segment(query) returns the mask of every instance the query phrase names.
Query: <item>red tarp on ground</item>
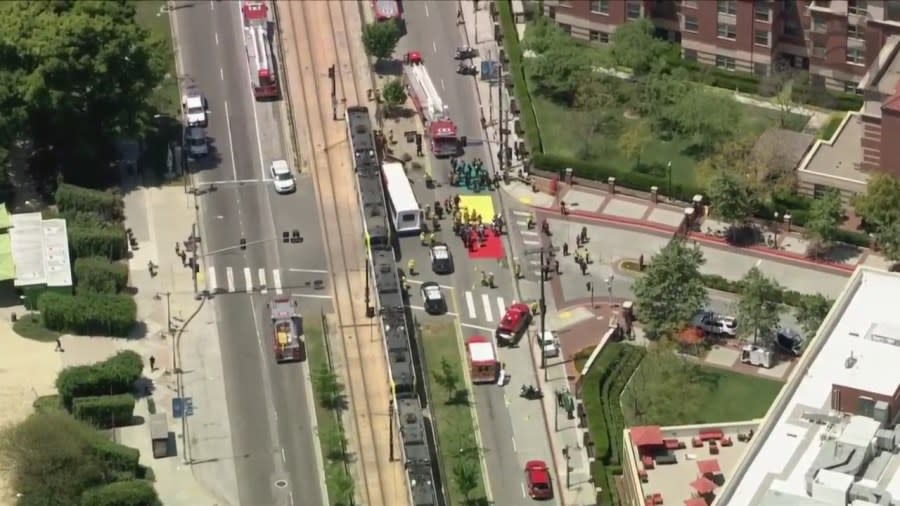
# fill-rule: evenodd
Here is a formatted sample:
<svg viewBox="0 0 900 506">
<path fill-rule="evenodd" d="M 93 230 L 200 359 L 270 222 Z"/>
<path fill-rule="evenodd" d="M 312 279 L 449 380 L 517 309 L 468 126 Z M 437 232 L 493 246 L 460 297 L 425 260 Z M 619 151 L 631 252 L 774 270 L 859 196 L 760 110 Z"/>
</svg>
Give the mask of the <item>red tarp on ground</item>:
<svg viewBox="0 0 900 506">
<path fill-rule="evenodd" d="M 630 431 L 632 442 L 639 449 L 648 446 L 659 446 L 663 445 L 663 440 L 661 430 L 659 426 L 640 426 L 638 427 L 633 427 Z"/>
<path fill-rule="evenodd" d="M 708 505 L 705 499 L 701 498 L 693 498 L 691 499 L 685 500 L 684 504 L 686 505 L 684 506 L 708 506 Z"/>
<path fill-rule="evenodd" d="M 721 473 L 720 465 L 717 459 L 706 459 L 697 461 L 698 468 L 701 475 L 716 475 Z"/>
<path fill-rule="evenodd" d="M 689 484 L 695 490 L 701 495 L 705 495 L 710 493 L 714 491 L 717 487 L 715 483 L 708 479 L 704 477 L 700 477 Z"/>
<path fill-rule="evenodd" d="M 474 244 L 469 248 L 468 255 L 470 259 L 501 259 L 505 256 L 501 237 L 495 236 L 488 226 L 485 233 L 487 241 L 483 244 Z"/>
</svg>

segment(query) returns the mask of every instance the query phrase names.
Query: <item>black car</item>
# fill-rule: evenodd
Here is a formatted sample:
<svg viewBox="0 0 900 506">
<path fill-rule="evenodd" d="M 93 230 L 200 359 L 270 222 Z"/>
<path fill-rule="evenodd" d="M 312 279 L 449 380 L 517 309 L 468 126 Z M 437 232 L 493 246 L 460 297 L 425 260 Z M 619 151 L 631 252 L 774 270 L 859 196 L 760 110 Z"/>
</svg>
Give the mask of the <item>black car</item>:
<svg viewBox="0 0 900 506">
<path fill-rule="evenodd" d="M 445 243 L 435 243 L 429 250 L 430 259 L 433 272 L 437 274 L 451 274 L 454 269 L 452 255 L 447 244 Z"/>
<path fill-rule="evenodd" d="M 421 290 L 423 301 L 425 311 L 429 314 L 436 315 L 440 315 L 446 313 L 447 309 L 447 304 L 442 293 L 439 285 L 434 282 L 426 282 L 421 285 Z"/>
<path fill-rule="evenodd" d="M 803 353 L 805 340 L 801 334 L 794 330 L 789 328 L 781 328 L 776 331 L 775 342 L 776 346 L 786 352 L 798 357 Z"/>
</svg>

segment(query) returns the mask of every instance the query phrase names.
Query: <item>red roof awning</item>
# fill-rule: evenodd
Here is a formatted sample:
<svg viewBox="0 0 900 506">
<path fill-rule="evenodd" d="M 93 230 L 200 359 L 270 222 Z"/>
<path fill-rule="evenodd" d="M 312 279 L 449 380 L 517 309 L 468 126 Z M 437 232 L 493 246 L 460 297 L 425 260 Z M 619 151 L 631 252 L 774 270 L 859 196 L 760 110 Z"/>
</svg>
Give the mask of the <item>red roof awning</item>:
<svg viewBox="0 0 900 506">
<path fill-rule="evenodd" d="M 663 444 L 663 440 L 661 430 L 659 426 L 641 426 L 639 427 L 633 427 L 630 431 L 632 442 L 638 448 L 646 446 L 658 446 Z"/>
<path fill-rule="evenodd" d="M 701 477 L 690 483 L 690 486 L 700 494 L 705 495 L 710 493 L 714 491 L 717 487 L 715 483 L 705 477 Z"/>
<path fill-rule="evenodd" d="M 717 459 L 697 460 L 697 464 L 700 474 L 705 475 L 714 475 L 721 474 L 721 469 L 719 463 Z"/>
<path fill-rule="evenodd" d="M 685 506 L 708 506 L 708 505 L 705 499 L 701 498 L 692 498 L 684 501 Z"/>
</svg>

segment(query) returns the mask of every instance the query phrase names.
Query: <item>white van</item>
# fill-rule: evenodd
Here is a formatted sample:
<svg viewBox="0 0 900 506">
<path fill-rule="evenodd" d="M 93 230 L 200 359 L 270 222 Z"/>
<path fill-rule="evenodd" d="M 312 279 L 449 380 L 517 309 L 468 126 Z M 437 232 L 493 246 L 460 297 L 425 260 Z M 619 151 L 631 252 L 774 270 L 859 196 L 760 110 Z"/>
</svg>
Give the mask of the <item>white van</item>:
<svg viewBox="0 0 900 506">
<path fill-rule="evenodd" d="M 547 330 L 542 334 L 538 331 L 538 343 L 542 350 L 544 356 L 548 358 L 557 357 L 560 355 L 560 347 L 558 339 L 552 331 Z"/>
</svg>

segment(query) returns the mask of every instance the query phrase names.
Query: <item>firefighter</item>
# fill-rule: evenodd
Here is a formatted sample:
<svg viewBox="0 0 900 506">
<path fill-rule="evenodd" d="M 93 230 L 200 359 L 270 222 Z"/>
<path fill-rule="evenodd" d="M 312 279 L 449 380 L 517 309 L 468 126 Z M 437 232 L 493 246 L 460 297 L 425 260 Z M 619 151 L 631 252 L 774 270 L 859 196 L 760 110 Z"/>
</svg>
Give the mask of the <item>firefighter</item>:
<svg viewBox="0 0 900 506">
<path fill-rule="evenodd" d="M 423 246 L 427 246 L 426 237 L 426 235 L 424 231 L 423 230 L 420 234 L 420 239 L 422 247 Z"/>
<path fill-rule="evenodd" d="M 434 206 L 434 208 L 435 214 L 438 219 L 442 219 L 443 218 L 444 210 L 442 206 L 441 205 L 440 201 L 435 201 Z"/>
<path fill-rule="evenodd" d="M 403 273 L 400 273 L 400 281 L 402 289 L 406 292 L 408 292 L 410 288 L 409 284 L 406 277 Z"/>
<path fill-rule="evenodd" d="M 563 216 L 567 216 L 568 214 L 568 210 L 565 202 L 564 201 L 560 201 L 560 211 Z"/>
<path fill-rule="evenodd" d="M 582 275 L 586 275 L 587 267 L 587 263 L 584 261 L 583 260 L 580 264 Z"/>
<path fill-rule="evenodd" d="M 459 194 L 456 194 L 454 197 L 453 204 L 454 202 L 454 209 L 458 209 L 459 207 L 460 202 L 461 198 Z"/>
<path fill-rule="evenodd" d="M 514 274 L 516 279 L 522 279 L 521 263 L 517 261 L 516 261 L 514 265 Z"/>
<path fill-rule="evenodd" d="M 531 303 L 530 307 L 532 314 L 536 316 L 540 314 L 540 308 L 539 303 L 536 301 Z"/>
<path fill-rule="evenodd" d="M 495 288 L 494 279 L 494 275 L 491 271 L 487 276 L 487 286 L 490 288 Z"/>
<path fill-rule="evenodd" d="M 535 226 L 535 216 L 533 212 L 530 212 L 529 215 L 527 222 L 527 229 L 530 230 L 534 228 Z"/>
<path fill-rule="evenodd" d="M 561 273 L 560 267 L 560 263 L 558 260 L 554 260 L 554 270 L 557 275 L 560 275 Z"/>
<path fill-rule="evenodd" d="M 440 229 L 440 224 L 437 216 L 433 216 L 432 219 L 432 229 L 436 231 Z"/>
<path fill-rule="evenodd" d="M 407 268 L 409 275 L 414 275 L 416 274 L 415 267 L 415 261 L 412 259 L 410 259 L 407 264 Z"/>
<path fill-rule="evenodd" d="M 564 242 L 562 246 L 562 252 L 564 257 L 569 255 L 569 247 L 567 242 Z"/>
<path fill-rule="evenodd" d="M 431 205 L 426 205 L 424 212 L 424 213 L 426 220 L 430 220 L 431 218 Z"/>
<path fill-rule="evenodd" d="M 431 232 L 428 237 L 429 244 L 432 246 L 434 246 L 436 242 L 436 237 L 434 232 Z"/>
<path fill-rule="evenodd" d="M 542 222 L 541 227 L 542 231 L 545 235 L 550 236 L 550 232 L 549 223 L 546 218 L 542 220 Z"/>
<path fill-rule="evenodd" d="M 586 226 L 583 226 L 581 230 L 581 241 L 582 243 L 586 243 L 588 242 L 588 238 Z"/>
<path fill-rule="evenodd" d="M 488 282 L 488 279 L 487 274 L 483 269 L 481 272 L 481 282 L 482 286 L 487 286 Z"/>
</svg>

